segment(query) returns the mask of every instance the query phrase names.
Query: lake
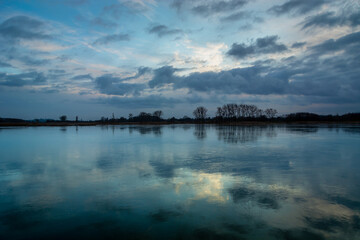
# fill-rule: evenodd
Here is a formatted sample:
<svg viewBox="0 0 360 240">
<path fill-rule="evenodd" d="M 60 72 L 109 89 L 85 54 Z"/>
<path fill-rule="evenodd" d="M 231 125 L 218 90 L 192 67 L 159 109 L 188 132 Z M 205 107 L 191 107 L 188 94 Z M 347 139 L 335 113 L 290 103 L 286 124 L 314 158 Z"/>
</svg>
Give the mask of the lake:
<svg viewBox="0 0 360 240">
<path fill-rule="evenodd" d="M 57 127 L 0 128 L 0 239 L 179 239 L 360 239 L 360 125 L 290 125 L 246 126 L 187 125 L 141 126 Z"/>
</svg>

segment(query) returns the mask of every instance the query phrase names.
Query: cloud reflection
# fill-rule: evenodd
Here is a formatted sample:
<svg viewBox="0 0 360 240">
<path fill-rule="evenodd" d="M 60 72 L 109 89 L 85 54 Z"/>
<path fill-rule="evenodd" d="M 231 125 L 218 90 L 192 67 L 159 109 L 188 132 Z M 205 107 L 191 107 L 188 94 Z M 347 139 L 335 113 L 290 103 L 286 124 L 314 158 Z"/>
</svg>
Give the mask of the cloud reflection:
<svg viewBox="0 0 360 240">
<path fill-rule="evenodd" d="M 1 238 L 12 239 L 16 231 L 29 237 L 36 230 L 43 232 L 49 231 L 49 237 L 61 230 L 63 235 L 101 237 L 106 236 L 144 238 L 159 238 L 159 234 L 168 233 L 170 238 L 197 239 L 250 239 L 255 235 L 261 238 L 288 239 L 342 239 L 338 236 L 346 236 L 354 240 L 360 232 L 360 195 L 357 189 L 359 180 L 357 157 L 360 153 L 357 147 L 359 140 L 358 135 L 345 132 L 343 128 L 330 129 L 324 126 L 308 129 L 303 126 L 286 127 L 282 126 L 180 126 L 133 126 L 80 128 L 78 133 L 71 127 L 64 132 L 56 128 L 30 128 L 2 131 L 0 141 L 1 151 L 0 168 L 0 216 Z M 54 226 L 60 221 L 65 223 L 61 228 Z M 9 146 L 21 146 L 21 151 Z"/>
</svg>

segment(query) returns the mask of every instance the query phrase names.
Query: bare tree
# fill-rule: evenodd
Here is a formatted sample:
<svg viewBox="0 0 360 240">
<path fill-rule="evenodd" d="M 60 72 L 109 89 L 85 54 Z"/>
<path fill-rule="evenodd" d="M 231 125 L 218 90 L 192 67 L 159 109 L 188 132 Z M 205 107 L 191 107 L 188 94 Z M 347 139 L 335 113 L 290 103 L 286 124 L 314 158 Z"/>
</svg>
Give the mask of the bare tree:
<svg viewBox="0 0 360 240">
<path fill-rule="evenodd" d="M 277 113 L 277 110 L 275 109 L 270 108 L 265 110 L 265 114 L 267 118 L 271 118 L 270 119 L 275 117 Z"/>
<path fill-rule="evenodd" d="M 59 117 L 60 121 L 64 121 L 63 122 L 67 120 L 67 116 L 65 115 L 63 115 Z"/>
<path fill-rule="evenodd" d="M 246 106 L 245 104 L 242 104 L 238 105 L 238 117 L 246 117 Z"/>
<path fill-rule="evenodd" d="M 193 111 L 193 115 L 194 115 L 196 119 L 205 119 L 207 115 L 207 111 L 208 111 L 205 107 L 201 106 L 199 107 L 198 107 Z"/>
<path fill-rule="evenodd" d="M 232 118 L 236 117 L 236 111 L 238 110 L 236 110 L 238 106 L 236 105 L 238 104 L 227 104 L 228 113 L 228 117 L 231 118 Z"/>
<path fill-rule="evenodd" d="M 255 117 L 258 118 L 262 117 L 264 115 L 264 111 L 263 110 L 258 108 L 255 113 Z"/>
<path fill-rule="evenodd" d="M 258 107 L 255 105 L 248 105 L 249 117 L 256 117 L 256 114 L 258 110 Z"/>
<path fill-rule="evenodd" d="M 161 118 L 161 117 L 163 114 L 164 113 L 160 110 L 158 110 L 154 112 L 153 115 L 154 117 Z"/>
<path fill-rule="evenodd" d="M 243 104 L 245 105 L 243 105 L 244 117 L 250 117 L 250 105 Z"/>
<path fill-rule="evenodd" d="M 223 109 L 221 107 L 217 107 L 217 109 L 216 116 L 219 117 L 225 117 L 223 116 L 224 112 L 223 114 Z"/>
</svg>

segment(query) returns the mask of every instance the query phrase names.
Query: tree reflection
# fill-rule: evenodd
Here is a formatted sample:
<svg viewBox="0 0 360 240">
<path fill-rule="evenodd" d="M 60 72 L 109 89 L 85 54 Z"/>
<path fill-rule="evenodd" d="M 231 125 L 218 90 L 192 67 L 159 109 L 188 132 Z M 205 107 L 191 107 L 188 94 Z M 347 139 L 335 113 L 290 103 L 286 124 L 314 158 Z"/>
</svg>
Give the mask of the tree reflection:
<svg viewBox="0 0 360 240">
<path fill-rule="evenodd" d="M 289 132 L 299 134 L 303 134 L 314 133 L 318 132 L 319 127 L 318 126 L 310 125 L 303 126 L 295 125 L 294 126 L 290 125 L 286 125 L 285 129 Z"/>
<path fill-rule="evenodd" d="M 221 140 L 227 143 L 240 143 L 251 142 L 255 141 L 259 138 L 265 134 L 268 137 L 276 137 L 276 132 L 274 127 L 272 126 L 217 126 L 216 128 L 216 132 L 219 140 Z"/>
<path fill-rule="evenodd" d="M 129 133 L 132 134 L 134 130 L 142 135 L 153 134 L 156 136 L 161 136 L 162 134 L 162 126 L 132 126 L 130 127 L 129 128 Z"/>
<path fill-rule="evenodd" d="M 342 130 L 347 133 L 350 134 L 360 134 L 360 127 L 358 126 L 345 126 L 347 127 L 343 127 Z"/>
<path fill-rule="evenodd" d="M 206 138 L 207 136 L 206 129 L 206 125 L 200 124 L 201 125 L 196 125 L 195 124 L 194 135 L 197 139 L 202 140 Z"/>
</svg>

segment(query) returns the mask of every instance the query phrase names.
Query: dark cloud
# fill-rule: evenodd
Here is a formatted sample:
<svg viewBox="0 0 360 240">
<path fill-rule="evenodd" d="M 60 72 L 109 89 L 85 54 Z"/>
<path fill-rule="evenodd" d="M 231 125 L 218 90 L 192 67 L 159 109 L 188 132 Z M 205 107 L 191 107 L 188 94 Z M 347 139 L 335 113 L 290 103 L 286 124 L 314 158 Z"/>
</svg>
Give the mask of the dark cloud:
<svg viewBox="0 0 360 240">
<path fill-rule="evenodd" d="M 2 23 L 0 25 L 0 36 L 7 39 L 11 39 L 15 40 L 22 39 L 28 39 L 32 40 L 37 39 L 50 39 L 51 36 L 44 32 L 45 23 L 39 20 L 25 16 L 16 16 L 7 19 Z"/>
<path fill-rule="evenodd" d="M 281 5 L 276 5 L 270 8 L 268 11 L 277 15 L 287 14 L 290 13 L 301 14 L 305 14 L 313 10 L 318 8 L 327 2 L 324 0 L 289 0 L 287 1 Z"/>
<path fill-rule="evenodd" d="M 35 72 L 36 71 L 32 72 L 17 74 L 13 74 L 1 73 L 0 76 L 0 85 L 12 87 L 21 87 L 27 85 L 40 85 L 45 83 L 46 82 L 46 78 L 43 73 Z"/>
<path fill-rule="evenodd" d="M 39 66 L 47 64 L 51 61 L 47 59 L 39 59 L 32 57 L 34 56 L 24 55 L 20 55 L 18 56 L 14 56 L 14 58 L 22 62 L 27 65 L 32 66 Z"/>
<path fill-rule="evenodd" d="M 245 24 L 240 26 L 239 29 L 239 30 L 244 31 L 250 30 L 253 29 L 253 25 L 249 23 L 247 23 Z"/>
<path fill-rule="evenodd" d="M 141 76 L 152 71 L 152 69 L 148 67 L 140 67 L 139 66 L 138 71 L 134 78 L 136 78 Z"/>
<path fill-rule="evenodd" d="M 97 44 L 99 45 L 103 44 L 107 44 L 115 42 L 124 41 L 128 41 L 130 40 L 130 36 L 127 34 L 112 34 L 110 35 L 106 35 L 108 36 L 101 37 L 96 40 L 95 40 L 93 44 Z"/>
<path fill-rule="evenodd" d="M 230 22 L 237 21 L 245 19 L 247 19 L 252 15 L 249 12 L 245 11 L 241 11 L 234 13 L 220 19 L 221 21 L 226 22 Z"/>
<path fill-rule="evenodd" d="M 96 78 L 95 80 L 96 88 L 102 93 L 110 95 L 120 95 L 137 94 L 146 87 L 144 84 L 127 83 L 123 83 L 124 79 L 117 77 L 116 77 L 111 74 L 107 74 Z"/>
<path fill-rule="evenodd" d="M 349 34 L 339 38 L 335 40 L 333 39 L 326 40 L 326 41 L 322 43 L 312 47 L 311 50 L 317 54 L 323 54 L 331 52 L 333 52 L 341 50 L 347 50 L 347 52 L 351 54 L 355 54 L 359 52 L 360 50 L 360 32 L 356 32 Z"/>
<path fill-rule="evenodd" d="M 169 35 L 179 34 L 183 32 L 181 29 L 172 29 L 164 25 L 156 25 L 152 27 L 151 27 L 148 32 L 152 34 L 155 34 L 159 36 L 157 37 L 161 37 Z"/>
<path fill-rule="evenodd" d="M 277 61 L 256 61 L 253 66 L 244 68 L 238 68 L 217 72 L 195 72 L 185 76 L 174 75 L 180 70 L 170 66 L 166 66 L 153 70 L 154 74 L 153 79 L 149 82 L 149 86 L 153 88 L 166 84 L 170 84 L 174 89 L 186 88 L 192 91 L 219 94 L 239 94 L 243 93 L 261 95 L 275 94 L 288 96 L 289 100 L 299 102 L 299 97 L 307 99 L 307 103 L 351 103 L 360 102 L 360 84 L 358 80 L 360 73 L 359 67 L 360 63 L 359 53 L 360 51 L 360 32 L 347 35 L 335 40 L 331 39 L 312 47 L 308 48 L 302 57 L 293 57 L 287 58 Z M 258 41 L 251 46 L 260 48 L 270 45 L 274 42 L 268 38 L 263 41 Z M 328 55 L 339 51 L 339 53 L 330 57 Z"/>
<path fill-rule="evenodd" d="M 170 5 L 170 6 L 175 8 L 179 11 L 182 9 L 183 5 L 183 3 L 186 1 L 182 0 L 174 0 Z"/>
<path fill-rule="evenodd" d="M 93 77 L 89 74 L 85 74 L 83 75 L 77 75 L 71 78 L 71 80 L 81 80 L 88 79 L 93 80 Z"/>
<path fill-rule="evenodd" d="M 154 70 L 154 75 L 152 79 L 149 83 L 149 86 L 153 88 L 154 87 L 162 85 L 168 83 L 172 83 L 177 81 L 177 77 L 173 75 L 175 74 L 174 73 L 179 70 L 170 66 L 164 66 L 160 68 Z"/>
<path fill-rule="evenodd" d="M 48 71 L 49 73 L 58 74 L 62 74 L 66 73 L 66 71 L 61 69 L 49 69 Z"/>
<path fill-rule="evenodd" d="M 128 77 L 120 79 L 122 80 L 120 81 L 126 81 L 139 78 L 140 77 L 144 75 L 152 72 L 152 69 L 148 67 L 138 67 L 136 74 L 133 76 Z"/>
<path fill-rule="evenodd" d="M 134 76 L 123 78 L 123 81 L 132 80 L 132 79 L 136 79 L 144 75 L 152 72 L 152 69 L 148 67 L 140 67 L 137 69 L 137 73 Z"/>
<path fill-rule="evenodd" d="M 275 76 L 266 76 L 267 78 L 261 76 L 265 71 L 264 67 L 258 66 L 246 68 L 238 68 L 226 71 L 216 72 L 204 72 L 200 73 L 196 72 L 186 76 L 175 76 L 174 73 L 178 70 L 170 66 L 164 66 L 164 67 L 154 70 L 154 78 L 149 82 L 149 86 L 152 87 L 160 86 L 166 84 L 173 83 L 174 88 L 188 88 L 200 92 L 208 92 L 215 91 L 219 93 L 242 93 L 240 92 L 260 94 L 283 93 L 286 85 L 286 79 L 281 79 Z"/>
<path fill-rule="evenodd" d="M 64 62 L 72 59 L 70 56 L 66 55 L 60 55 L 62 56 L 58 56 L 56 59 L 62 62 Z"/>
<path fill-rule="evenodd" d="M 292 44 L 291 48 L 300 48 L 306 45 L 306 42 L 294 42 L 296 43 Z"/>
<path fill-rule="evenodd" d="M 249 45 L 247 45 L 243 43 L 237 44 L 239 43 L 233 43 L 230 49 L 227 53 L 230 56 L 232 56 L 238 59 L 244 58 L 250 55 L 259 54 L 263 54 L 276 53 L 283 52 L 287 50 L 287 47 L 283 44 L 276 41 L 280 38 L 277 36 L 269 36 L 262 38 L 258 38 L 255 42 Z"/>
<path fill-rule="evenodd" d="M 50 94 L 59 93 L 61 89 L 62 90 L 64 90 L 60 87 L 56 86 L 53 86 L 49 87 L 43 87 L 39 89 L 32 89 L 28 92 L 35 93 L 41 93 Z"/>
<path fill-rule="evenodd" d="M 103 98 L 98 100 L 98 102 L 113 105 L 117 107 L 132 109 L 141 107 L 142 108 L 161 108 L 174 107 L 174 105 L 180 103 L 184 102 L 184 100 L 174 98 L 170 98 L 159 95 L 149 95 L 149 96 L 127 97 L 119 97 Z"/>
<path fill-rule="evenodd" d="M 0 67 L 12 67 L 10 64 L 0 61 Z"/>
<path fill-rule="evenodd" d="M 145 67 L 139 67 L 136 74 L 134 76 L 122 78 L 114 76 L 111 74 L 106 74 L 99 77 L 95 78 L 95 86 L 101 93 L 111 95 L 122 95 L 120 96 L 132 94 L 138 95 L 140 91 L 146 88 L 146 84 L 130 83 L 125 82 L 127 81 L 136 79 L 152 71 L 151 68 Z M 74 80 L 78 80 L 87 78 L 92 80 L 92 76 L 89 74 L 85 75 L 79 75 L 72 78 Z"/>
<path fill-rule="evenodd" d="M 336 15 L 335 12 L 326 12 L 313 16 L 307 17 L 303 23 L 303 27 L 301 28 L 306 29 L 312 27 L 331 27 L 348 25 L 352 27 L 354 27 L 360 25 L 360 10 L 359 12 L 353 13 L 349 15 L 348 14 Z"/>
<path fill-rule="evenodd" d="M 53 80 L 58 79 L 69 74 L 64 70 L 60 69 L 49 69 L 48 72 L 47 77 L 48 79 L 52 79 Z"/>
<path fill-rule="evenodd" d="M 253 46 L 248 46 L 243 43 L 239 44 L 237 43 L 233 43 L 230 50 L 227 53 L 228 55 L 233 56 L 240 59 L 240 58 L 244 58 L 249 55 L 251 55 L 255 53 L 255 50 Z"/>
<path fill-rule="evenodd" d="M 246 0 L 232 0 L 228 1 L 208 1 L 205 3 L 200 4 L 192 8 L 192 12 L 201 16 L 205 16 L 205 17 L 213 14 L 226 12 L 233 11 L 239 8 L 244 6 L 248 1 Z"/>
<path fill-rule="evenodd" d="M 226 71 L 216 72 L 193 73 L 181 80 L 176 82 L 175 87 L 180 88 L 189 88 L 201 92 L 209 92 L 214 91 L 220 93 L 238 93 L 261 94 L 273 94 L 271 93 L 283 94 L 287 87 L 287 79 L 277 76 L 277 74 L 269 73 L 263 77 L 260 75 L 267 72 L 266 67 L 258 66 L 243 68 L 238 68 Z"/>
<path fill-rule="evenodd" d="M 42 59 L 38 58 L 39 53 L 35 51 L 29 51 L 25 49 L 21 49 L 16 46 L 16 41 L 12 41 L 6 40 L 1 44 L 1 40 L 0 43 L 0 56 L 2 56 L 3 61 L 9 62 L 15 60 L 29 66 L 39 66 L 47 64 L 51 62 L 53 60 L 47 59 Z"/>
</svg>

